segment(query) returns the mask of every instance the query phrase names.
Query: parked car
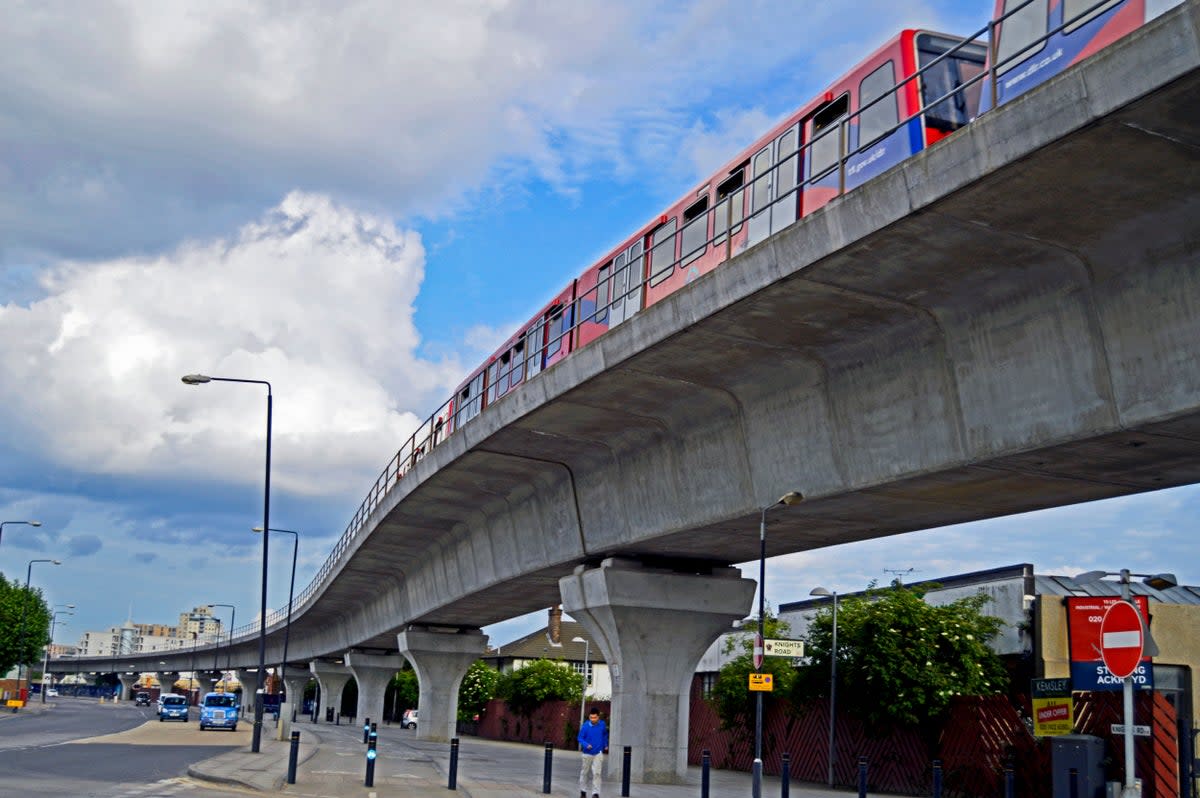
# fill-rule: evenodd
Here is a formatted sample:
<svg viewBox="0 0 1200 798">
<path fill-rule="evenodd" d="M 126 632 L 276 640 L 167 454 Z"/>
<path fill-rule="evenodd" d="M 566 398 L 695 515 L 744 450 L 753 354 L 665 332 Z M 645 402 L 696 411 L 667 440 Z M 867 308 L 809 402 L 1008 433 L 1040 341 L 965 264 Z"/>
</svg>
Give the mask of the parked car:
<svg viewBox="0 0 1200 798">
<path fill-rule="evenodd" d="M 46 693 L 47 697 L 58 697 L 60 692 L 55 688 L 49 688 Z"/>
<path fill-rule="evenodd" d="M 209 728 L 227 728 L 235 732 L 239 718 L 238 698 L 235 694 L 229 693 L 212 692 L 205 695 L 200 707 L 199 729 L 202 731 Z"/>
<path fill-rule="evenodd" d="M 135 706 L 149 706 L 151 702 L 150 694 L 146 692 L 138 692 L 135 696 Z"/>
<path fill-rule="evenodd" d="M 160 722 L 170 719 L 177 719 L 188 723 L 189 715 L 188 699 L 184 696 L 176 694 L 167 694 L 160 697 L 159 704 L 159 718 Z"/>
<path fill-rule="evenodd" d="M 418 709 L 409 709 L 404 711 L 401 722 L 402 728 L 409 729 L 416 729 L 418 722 Z"/>
</svg>

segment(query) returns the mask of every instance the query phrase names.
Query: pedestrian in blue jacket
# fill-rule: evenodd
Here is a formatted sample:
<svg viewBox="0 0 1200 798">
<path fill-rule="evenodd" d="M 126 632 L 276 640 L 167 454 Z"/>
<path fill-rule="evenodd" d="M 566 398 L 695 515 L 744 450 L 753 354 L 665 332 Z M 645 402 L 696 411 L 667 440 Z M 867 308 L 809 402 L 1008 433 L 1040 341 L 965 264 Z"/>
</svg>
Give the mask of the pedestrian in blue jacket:
<svg viewBox="0 0 1200 798">
<path fill-rule="evenodd" d="M 607 752 L 609 741 L 607 725 L 600 718 L 598 709 L 594 707 L 589 712 L 588 719 L 581 727 L 577 736 L 582 760 L 579 780 L 580 798 L 588 798 L 588 778 L 590 770 L 593 786 L 591 791 L 594 798 L 599 798 L 601 788 L 603 757 Z"/>
</svg>

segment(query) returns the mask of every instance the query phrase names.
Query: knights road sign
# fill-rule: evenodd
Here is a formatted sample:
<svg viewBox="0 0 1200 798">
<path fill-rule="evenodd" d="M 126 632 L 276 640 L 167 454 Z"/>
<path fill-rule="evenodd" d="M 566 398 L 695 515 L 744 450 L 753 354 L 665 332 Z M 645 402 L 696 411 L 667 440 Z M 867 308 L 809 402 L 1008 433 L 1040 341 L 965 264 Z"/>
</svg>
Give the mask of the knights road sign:
<svg viewBox="0 0 1200 798">
<path fill-rule="evenodd" d="M 764 652 L 765 656 L 770 656 L 796 658 L 805 657 L 805 646 L 804 641 L 799 640 L 779 639 L 764 639 Z"/>
</svg>

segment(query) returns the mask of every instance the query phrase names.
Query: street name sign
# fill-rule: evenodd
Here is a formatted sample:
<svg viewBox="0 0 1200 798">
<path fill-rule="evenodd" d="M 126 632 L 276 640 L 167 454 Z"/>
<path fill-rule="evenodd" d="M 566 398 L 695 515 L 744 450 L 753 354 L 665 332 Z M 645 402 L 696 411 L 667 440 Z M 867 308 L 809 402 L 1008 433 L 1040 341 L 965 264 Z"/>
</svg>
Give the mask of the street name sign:
<svg viewBox="0 0 1200 798">
<path fill-rule="evenodd" d="M 778 639 L 764 639 L 764 654 L 767 656 L 798 658 L 805 656 L 805 646 L 804 641 L 800 640 Z"/>
</svg>

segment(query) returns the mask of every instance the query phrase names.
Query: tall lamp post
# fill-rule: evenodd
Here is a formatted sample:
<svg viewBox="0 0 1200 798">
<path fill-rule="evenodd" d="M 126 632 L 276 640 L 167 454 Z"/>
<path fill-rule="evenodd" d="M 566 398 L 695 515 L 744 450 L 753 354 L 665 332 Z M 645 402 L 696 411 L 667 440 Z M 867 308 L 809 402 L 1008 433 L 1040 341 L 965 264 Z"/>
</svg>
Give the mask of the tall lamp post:
<svg viewBox="0 0 1200 798">
<path fill-rule="evenodd" d="M 1143 654 L 1152 657 L 1158 655 L 1158 648 L 1150 633 L 1148 619 L 1141 617 L 1141 613 L 1136 604 L 1131 601 L 1130 577 L 1141 577 L 1144 584 L 1156 589 L 1163 589 L 1175 586 L 1179 583 L 1174 574 L 1167 573 L 1153 574 L 1136 574 L 1127 569 L 1122 569 L 1116 573 L 1099 570 L 1086 572 L 1075 577 L 1076 582 L 1084 584 L 1100 581 L 1107 576 L 1119 576 L 1121 601 L 1131 604 L 1141 621 L 1144 639 Z M 1122 798 L 1140 798 L 1141 792 L 1135 783 L 1133 682 L 1131 678 L 1122 678 L 1124 724 L 1125 728 L 1124 741 L 1125 782 L 1122 793 Z"/>
<path fill-rule="evenodd" d="M 251 752 L 260 753 L 261 743 L 263 712 L 263 694 L 265 678 L 266 618 L 267 610 L 267 581 L 268 573 L 269 535 L 263 535 L 263 543 L 258 664 L 256 687 L 255 712 L 252 737 Z M 199 374 L 190 374 L 181 378 L 185 384 L 194 385 L 206 384 L 213 381 L 264 385 L 267 390 L 266 421 L 266 446 L 264 492 L 263 529 L 269 529 L 271 455 L 272 397 L 271 386 L 268 381 L 247 379 L 215 377 Z"/>
<path fill-rule="evenodd" d="M 4 521 L 0 522 L 0 540 L 2 540 L 3 528 L 6 525 L 29 525 L 35 527 L 41 527 L 41 521 L 31 520 L 18 520 L 16 521 Z"/>
<path fill-rule="evenodd" d="M 21 619 L 18 638 L 20 642 L 20 648 L 24 645 L 25 623 L 29 603 L 28 596 L 30 586 L 32 565 L 36 563 L 50 563 L 56 566 L 62 564 L 59 560 L 39 558 L 28 561 L 25 585 L 26 594 L 23 598 Z M 28 665 L 22 662 L 18 672 L 18 687 L 21 682 L 21 671 L 24 670 L 25 695 L 28 696 L 28 678 L 29 670 Z M 20 686 L 17 693 L 20 698 Z"/>
<path fill-rule="evenodd" d="M 838 645 L 837 640 L 837 625 L 838 597 L 837 592 L 819 586 L 810 591 L 810 596 L 824 596 L 832 598 L 832 628 L 829 727 L 828 732 L 828 786 L 833 787 L 834 781 L 835 749 L 836 678 Z"/>
<path fill-rule="evenodd" d="M 288 649 L 293 601 L 296 566 L 298 550 L 298 543 L 299 533 L 292 530 L 276 528 L 270 528 L 268 532 L 284 533 L 291 534 L 294 539 L 293 552 L 287 614 L 285 625 L 283 656 L 281 666 L 280 681 L 285 694 L 287 689 L 285 680 L 288 655 Z M 263 533 L 264 527 L 254 527 L 253 531 Z"/>
<path fill-rule="evenodd" d="M 572 642 L 581 643 L 585 643 L 585 655 L 583 669 L 579 728 L 582 729 L 585 714 L 584 712 L 588 682 L 588 666 L 590 650 L 590 641 L 582 636 L 577 636 L 572 639 Z"/>
<path fill-rule="evenodd" d="M 236 608 L 233 604 L 213 603 L 206 606 L 211 609 L 218 607 L 231 608 L 231 616 L 229 628 L 226 635 L 226 672 L 230 667 L 230 656 L 231 640 L 236 618 Z M 218 649 L 214 650 L 214 671 L 218 669 L 218 664 L 219 644 Z"/>
<path fill-rule="evenodd" d="M 771 504 L 762 508 L 760 522 L 760 562 L 758 590 L 759 594 L 758 632 L 754 648 L 754 662 L 756 672 L 761 675 L 764 657 L 763 652 L 765 632 L 765 571 L 766 549 L 766 518 L 769 510 L 780 505 L 792 506 L 801 503 L 804 497 L 799 491 L 790 491 Z M 763 769 L 762 748 L 763 693 L 758 691 L 756 697 L 755 742 L 755 757 L 752 768 L 752 798 L 762 798 L 762 773 Z"/>
<path fill-rule="evenodd" d="M 53 643 L 57 618 L 60 615 L 75 615 L 67 610 L 56 610 L 52 615 L 49 641 L 45 649 L 43 663 L 42 680 L 41 701 L 44 705 L 46 698 L 46 672 L 48 667 L 49 649 Z M 76 605 L 70 604 L 61 605 L 73 610 Z"/>
</svg>

